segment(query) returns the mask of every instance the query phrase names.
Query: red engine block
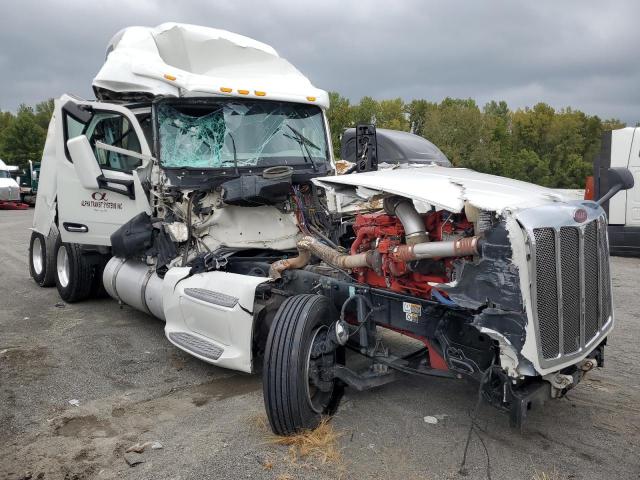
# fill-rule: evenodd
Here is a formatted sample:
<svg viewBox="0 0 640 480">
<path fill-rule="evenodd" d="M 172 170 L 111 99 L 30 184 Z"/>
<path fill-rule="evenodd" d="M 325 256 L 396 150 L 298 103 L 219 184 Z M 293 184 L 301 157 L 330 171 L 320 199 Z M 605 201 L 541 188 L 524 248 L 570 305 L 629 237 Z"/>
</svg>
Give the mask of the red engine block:
<svg viewBox="0 0 640 480">
<path fill-rule="evenodd" d="M 354 254 L 374 249 L 382 254 L 381 272 L 377 272 L 369 268 L 359 268 L 353 269 L 353 275 L 357 281 L 376 287 L 385 288 L 419 297 L 431 298 L 431 287 L 428 282 L 441 283 L 450 281 L 451 277 L 453 259 L 449 258 L 440 260 L 441 265 L 432 272 L 422 273 L 411 270 L 408 264 L 394 260 L 388 254 L 395 247 L 403 243 L 404 233 L 403 225 L 397 217 L 378 212 L 358 215 L 353 226 L 356 238 L 351 247 L 351 253 Z M 432 212 L 422 216 L 431 241 L 438 241 L 445 237 L 467 229 L 472 228 L 472 224 L 459 215 L 452 215 L 445 212 Z"/>
</svg>

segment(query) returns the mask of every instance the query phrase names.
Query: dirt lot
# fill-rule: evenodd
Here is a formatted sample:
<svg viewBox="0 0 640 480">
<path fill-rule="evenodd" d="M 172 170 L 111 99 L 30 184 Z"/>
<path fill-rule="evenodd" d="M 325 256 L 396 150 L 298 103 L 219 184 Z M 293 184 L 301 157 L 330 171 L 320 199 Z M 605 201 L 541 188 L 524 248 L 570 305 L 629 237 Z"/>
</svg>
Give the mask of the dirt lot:
<svg viewBox="0 0 640 480">
<path fill-rule="evenodd" d="M 162 322 L 106 299 L 71 305 L 62 304 L 55 289 L 40 289 L 30 280 L 27 270 L 27 250 L 32 211 L 0 211 L 0 479 L 47 479 L 124 478 L 139 479 L 264 478 L 275 479 L 322 478 L 487 478 L 488 459 L 492 479 L 640 479 L 640 320 L 640 260 L 613 258 L 612 264 L 617 323 L 606 352 L 606 368 L 593 373 L 564 399 L 546 404 L 545 408 L 532 413 L 523 435 L 509 428 L 506 416 L 484 405 L 479 413 L 480 434 L 471 438 L 467 476 L 457 473 L 476 393 L 474 386 L 457 380 L 409 378 L 367 393 L 349 392 L 331 426 L 338 436 L 339 459 L 294 456 L 288 446 L 275 445 L 265 426 L 260 378 L 219 369 L 192 358 L 171 346 L 164 336 Z M 162 449 L 147 448 L 142 454 L 124 454 L 127 447 L 148 441 L 160 441 Z M 439 416 L 438 424 L 425 423 L 424 416 Z M 131 468 L 124 458 L 145 461 Z"/>
</svg>

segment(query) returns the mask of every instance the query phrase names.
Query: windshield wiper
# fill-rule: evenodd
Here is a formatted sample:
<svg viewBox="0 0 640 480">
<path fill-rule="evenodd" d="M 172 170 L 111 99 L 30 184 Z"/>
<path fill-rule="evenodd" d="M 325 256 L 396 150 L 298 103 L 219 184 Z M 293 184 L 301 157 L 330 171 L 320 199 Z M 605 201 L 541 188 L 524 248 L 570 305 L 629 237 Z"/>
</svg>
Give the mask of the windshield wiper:
<svg viewBox="0 0 640 480">
<path fill-rule="evenodd" d="M 315 172 L 317 172 L 318 168 L 309 150 L 309 146 L 310 146 L 318 150 L 322 149 L 316 145 L 295 128 L 287 124 L 286 126 L 293 132 L 294 136 L 292 136 L 286 133 L 282 133 L 285 137 L 290 138 L 298 142 L 301 148 L 302 153 L 304 158 L 306 162 L 310 162 Z"/>
</svg>

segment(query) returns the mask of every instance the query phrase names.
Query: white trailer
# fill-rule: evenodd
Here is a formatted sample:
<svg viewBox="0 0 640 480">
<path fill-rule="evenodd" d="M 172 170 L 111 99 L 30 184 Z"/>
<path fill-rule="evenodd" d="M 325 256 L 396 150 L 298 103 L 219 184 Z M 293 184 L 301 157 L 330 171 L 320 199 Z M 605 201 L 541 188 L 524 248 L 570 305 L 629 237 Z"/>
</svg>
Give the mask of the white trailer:
<svg viewBox="0 0 640 480">
<path fill-rule="evenodd" d="M 627 168 L 633 175 L 635 179 L 635 187 L 623 192 L 602 205 L 608 215 L 611 251 L 612 255 L 627 255 L 640 256 L 640 127 L 628 127 L 608 132 L 603 135 L 601 152 L 594 162 L 594 175 L 595 199 L 600 199 L 609 189 L 607 172 L 609 168 L 616 167 Z"/>
</svg>

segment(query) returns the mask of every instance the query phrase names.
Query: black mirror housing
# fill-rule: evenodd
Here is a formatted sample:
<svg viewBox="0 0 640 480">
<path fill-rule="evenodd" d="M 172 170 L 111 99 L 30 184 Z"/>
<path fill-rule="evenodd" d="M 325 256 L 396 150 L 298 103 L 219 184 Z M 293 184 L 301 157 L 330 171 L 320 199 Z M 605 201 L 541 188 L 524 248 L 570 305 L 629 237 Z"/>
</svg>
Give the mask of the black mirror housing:
<svg viewBox="0 0 640 480">
<path fill-rule="evenodd" d="M 634 184 L 634 179 L 633 175 L 627 168 L 619 167 L 613 167 L 608 169 L 608 181 L 610 188 L 612 188 L 617 185 L 621 185 L 620 190 L 627 190 L 633 188 Z"/>
<path fill-rule="evenodd" d="M 633 188 L 634 184 L 634 178 L 632 173 L 627 168 L 621 167 L 613 167 L 608 169 L 608 177 L 609 189 L 597 202 L 600 206 L 611 198 L 617 193 L 622 190 L 627 190 Z"/>
</svg>

